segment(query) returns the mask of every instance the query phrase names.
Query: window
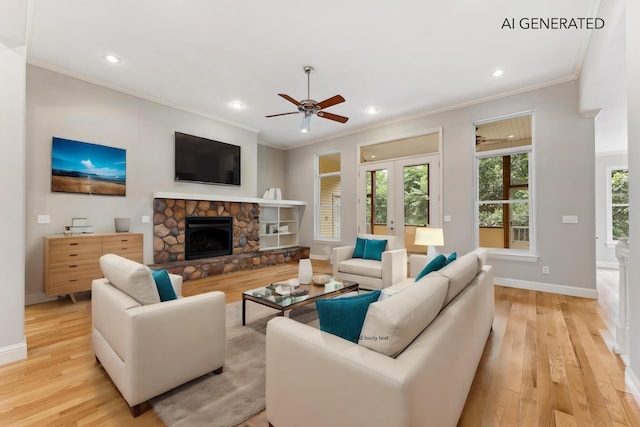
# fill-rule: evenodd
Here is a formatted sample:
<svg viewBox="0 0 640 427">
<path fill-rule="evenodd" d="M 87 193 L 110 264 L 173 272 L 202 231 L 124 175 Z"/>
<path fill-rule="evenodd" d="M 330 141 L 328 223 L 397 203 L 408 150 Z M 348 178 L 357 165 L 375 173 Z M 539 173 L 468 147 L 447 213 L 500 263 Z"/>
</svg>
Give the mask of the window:
<svg viewBox="0 0 640 427">
<path fill-rule="evenodd" d="M 340 153 L 331 153 L 317 156 L 317 184 L 316 239 L 321 240 L 340 240 L 341 175 Z"/>
<path fill-rule="evenodd" d="M 490 248 L 513 249 L 532 251 L 533 226 L 531 221 L 532 199 L 530 188 L 532 164 L 532 150 L 531 115 L 524 115 L 501 120 L 476 124 L 476 146 L 477 206 L 478 241 L 480 247 Z"/>
<path fill-rule="evenodd" d="M 608 174 L 607 215 L 608 219 L 607 236 L 607 241 L 611 243 L 629 236 L 629 204 L 628 181 L 628 169 L 626 168 L 615 168 L 609 169 Z"/>
</svg>

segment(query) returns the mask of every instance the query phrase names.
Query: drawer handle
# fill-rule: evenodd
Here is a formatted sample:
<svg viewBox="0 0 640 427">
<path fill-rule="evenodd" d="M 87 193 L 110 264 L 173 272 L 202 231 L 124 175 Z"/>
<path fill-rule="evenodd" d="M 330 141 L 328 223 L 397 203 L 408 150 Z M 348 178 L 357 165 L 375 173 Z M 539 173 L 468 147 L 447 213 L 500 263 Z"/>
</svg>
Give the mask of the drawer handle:
<svg viewBox="0 0 640 427">
<path fill-rule="evenodd" d="M 128 239 L 122 239 L 121 242 L 128 242 Z"/>
<path fill-rule="evenodd" d="M 69 282 L 76 282 L 79 280 L 75 279 L 70 279 Z"/>
<path fill-rule="evenodd" d="M 77 242 L 73 243 L 70 243 L 71 246 L 75 246 L 80 244 Z"/>
<path fill-rule="evenodd" d="M 125 247 L 121 247 L 120 250 L 126 250 L 129 248 Z"/>
<path fill-rule="evenodd" d="M 69 268 L 76 268 L 79 266 L 77 265 L 70 265 Z"/>
<path fill-rule="evenodd" d="M 75 257 L 73 256 L 77 256 L 80 254 L 77 254 L 73 253 L 75 254 L 71 254 L 68 256 Z"/>
</svg>

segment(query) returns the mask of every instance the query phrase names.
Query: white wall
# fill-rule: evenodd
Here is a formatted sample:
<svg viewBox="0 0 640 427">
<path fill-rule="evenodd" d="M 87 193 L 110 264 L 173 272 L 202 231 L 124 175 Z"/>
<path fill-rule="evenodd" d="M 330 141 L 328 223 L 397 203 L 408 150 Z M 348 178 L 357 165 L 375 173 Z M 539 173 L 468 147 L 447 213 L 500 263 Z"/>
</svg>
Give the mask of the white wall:
<svg viewBox="0 0 640 427">
<path fill-rule="evenodd" d="M 151 102 L 34 66 L 27 66 L 27 73 L 27 190 L 26 213 L 27 228 L 26 239 L 26 286 L 27 304 L 44 300 L 42 277 L 43 273 L 42 236 L 63 232 L 64 225 L 69 225 L 72 217 L 86 217 L 98 232 L 114 232 L 113 217 L 132 217 L 130 232 L 144 232 L 144 261 L 152 264 L 152 224 L 143 224 L 140 219 L 144 215 L 152 216 L 153 193 L 157 191 L 257 197 L 257 135 L 253 132 Z M 127 197 L 101 196 L 51 192 L 51 145 L 53 136 L 127 149 Z M 175 130 L 242 146 L 241 187 L 221 186 L 179 182 L 174 182 L 173 145 Z M 50 214 L 51 224 L 36 224 L 38 214 Z"/>
<path fill-rule="evenodd" d="M 257 175 L 259 178 L 257 184 L 257 196 L 261 197 L 268 188 L 280 188 L 282 191 L 282 199 L 289 199 L 288 195 L 285 188 L 286 184 L 285 173 L 285 151 L 264 145 L 259 144 L 257 150 L 257 156 L 259 160 L 257 166 Z"/>
<path fill-rule="evenodd" d="M 615 255 L 615 245 L 608 244 L 607 239 L 607 232 L 608 220 L 607 215 L 608 171 L 612 168 L 628 167 L 627 153 L 622 154 L 606 155 L 596 155 L 595 181 L 596 189 L 595 197 L 596 217 L 596 261 L 598 267 L 609 268 L 618 268 L 618 261 Z"/>
<path fill-rule="evenodd" d="M 351 244 L 355 239 L 357 217 L 351 213 L 356 212 L 357 144 L 384 141 L 443 127 L 443 214 L 452 216 L 452 222 L 444 223 L 446 251 L 466 252 L 473 249 L 474 221 L 474 121 L 530 110 L 535 110 L 535 142 L 536 234 L 538 241 L 538 262 L 521 262 L 494 260 L 495 276 L 510 279 L 517 284 L 595 297 L 595 192 L 594 176 L 595 160 L 593 119 L 587 119 L 579 114 L 578 99 L 578 81 L 563 84 L 454 110 L 379 127 L 336 139 L 292 150 L 287 153 L 287 191 L 291 198 L 304 200 L 313 207 L 314 179 L 312 172 L 315 154 L 336 150 L 342 154 L 342 244 Z M 301 221 L 300 244 L 310 245 L 312 254 L 321 256 L 325 254 L 325 244 L 313 241 L 313 213 L 309 211 Z M 562 224 L 562 215 L 578 215 L 579 224 Z M 550 275 L 542 275 L 541 268 L 542 264 L 550 266 Z"/>
<path fill-rule="evenodd" d="M 25 210 L 25 82 L 26 48 L 23 40 L 15 44 L 11 43 L 0 37 L 0 121 L 0 141 L 2 141 L 2 156 L 0 156 L 0 181 L 2 185 L 3 201 L 0 205 L 0 215 L 3 225 L 3 242 L 0 246 L 0 271 L 2 271 L 2 296 L 0 300 L 0 365 L 26 358 L 27 348 L 24 333 L 24 300 L 25 278 L 24 262 Z"/>
<path fill-rule="evenodd" d="M 630 236 L 629 285 L 630 326 L 630 363 L 627 373 L 627 383 L 631 382 L 636 388 L 636 393 L 640 391 L 640 310 L 637 309 L 640 305 L 640 185 L 634 185 L 633 182 L 640 183 L 640 119 L 640 81 L 637 77 L 627 79 L 629 165 L 630 181 Z M 640 76 L 640 28 L 637 24 L 640 20 L 640 2 L 633 0 L 627 0 L 626 5 L 627 25 L 626 56 L 627 66 L 626 70 L 628 76 Z M 636 395 L 636 400 L 640 400 L 640 396 Z"/>
</svg>

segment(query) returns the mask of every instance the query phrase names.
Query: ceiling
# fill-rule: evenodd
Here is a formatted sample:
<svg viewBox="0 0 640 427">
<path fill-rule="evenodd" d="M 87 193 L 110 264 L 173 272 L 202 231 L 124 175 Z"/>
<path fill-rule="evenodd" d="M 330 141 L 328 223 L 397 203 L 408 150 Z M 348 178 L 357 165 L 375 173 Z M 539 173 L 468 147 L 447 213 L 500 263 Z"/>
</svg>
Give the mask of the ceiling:
<svg viewBox="0 0 640 427">
<path fill-rule="evenodd" d="M 149 99 L 259 132 L 258 142 L 276 147 L 290 148 L 358 131 L 388 121 L 450 108 L 579 77 L 591 30 L 533 30 L 502 28 L 505 20 L 535 17 L 595 17 L 599 0 L 491 0 L 478 0 L 373 2 L 369 0 L 306 2 L 295 0 L 264 1 L 156 0 L 117 1 L 109 0 L 30 0 L 29 7 L 27 41 L 28 62 Z M 299 101 L 307 96 L 307 78 L 302 69 L 306 64 L 316 68 L 311 77 L 311 98 L 320 101 L 340 93 L 347 100 L 326 110 L 350 118 L 346 125 L 314 116 L 308 134 L 300 132 L 301 114 L 269 118 L 264 115 L 296 111 L 295 106 L 277 95 L 284 92 Z M 110 64 L 102 58 L 108 52 L 122 59 L 120 64 Z M 237 110 L 230 107 L 231 102 L 240 101 L 245 108 Z M 380 111 L 370 116 L 364 110 L 372 105 Z M 505 71 L 501 78 L 491 76 L 498 67 Z"/>
</svg>

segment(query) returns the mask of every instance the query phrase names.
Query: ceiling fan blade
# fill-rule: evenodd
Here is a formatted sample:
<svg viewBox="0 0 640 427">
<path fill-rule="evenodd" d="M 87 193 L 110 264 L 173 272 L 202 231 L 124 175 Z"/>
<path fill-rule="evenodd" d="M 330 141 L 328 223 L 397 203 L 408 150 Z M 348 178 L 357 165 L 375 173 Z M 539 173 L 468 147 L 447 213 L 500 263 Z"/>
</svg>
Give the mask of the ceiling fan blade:
<svg viewBox="0 0 640 427">
<path fill-rule="evenodd" d="M 316 114 L 320 117 L 342 123 L 345 123 L 350 119 L 347 117 L 322 111 L 320 111 Z"/>
<path fill-rule="evenodd" d="M 345 99 L 340 95 L 336 95 L 332 97 L 318 103 L 317 106 L 320 109 L 324 109 L 340 103 L 345 102 Z"/>
<path fill-rule="evenodd" d="M 267 118 L 275 117 L 280 116 L 286 115 L 297 114 L 300 112 L 298 111 L 293 112 L 283 113 L 271 115 L 264 116 Z"/>
<path fill-rule="evenodd" d="M 278 94 L 278 95 L 299 107 L 300 103 L 288 95 L 284 94 Z"/>
</svg>

